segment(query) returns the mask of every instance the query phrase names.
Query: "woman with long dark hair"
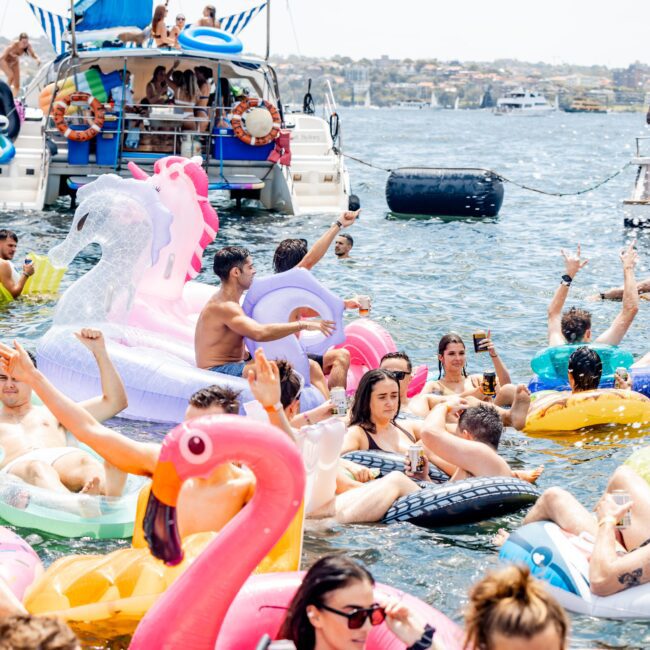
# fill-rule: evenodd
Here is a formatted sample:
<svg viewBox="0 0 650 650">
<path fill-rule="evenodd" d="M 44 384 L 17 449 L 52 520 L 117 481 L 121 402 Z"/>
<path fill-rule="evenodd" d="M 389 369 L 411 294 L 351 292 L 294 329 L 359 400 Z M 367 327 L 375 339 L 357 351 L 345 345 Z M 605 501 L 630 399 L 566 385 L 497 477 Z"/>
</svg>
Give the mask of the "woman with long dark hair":
<svg viewBox="0 0 650 650">
<path fill-rule="evenodd" d="M 409 608 L 396 602 L 381 604 L 374 599 L 374 578 L 364 567 L 343 555 L 330 555 L 319 559 L 307 572 L 291 603 L 277 638 L 292 640 L 298 650 L 363 650 L 368 635 L 372 626 L 378 625 L 385 621 L 390 630 L 409 648 L 424 650 L 428 648 L 442 648 L 434 642 L 435 629 L 423 623 Z"/>
<path fill-rule="evenodd" d="M 216 15 L 216 8 L 212 5 L 206 5 L 203 10 L 201 18 L 197 22 L 198 25 L 216 28 L 220 28 L 220 21 L 217 20 Z"/>
</svg>

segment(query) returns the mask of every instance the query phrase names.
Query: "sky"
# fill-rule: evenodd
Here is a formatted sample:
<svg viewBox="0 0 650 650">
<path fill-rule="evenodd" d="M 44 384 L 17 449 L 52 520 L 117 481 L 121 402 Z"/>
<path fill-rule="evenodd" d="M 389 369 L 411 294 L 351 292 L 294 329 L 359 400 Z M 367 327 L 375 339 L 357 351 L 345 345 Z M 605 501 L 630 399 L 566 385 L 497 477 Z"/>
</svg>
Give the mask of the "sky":
<svg viewBox="0 0 650 650">
<path fill-rule="evenodd" d="M 624 67 L 635 61 L 650 62 L 647 33 L 650 22 L 650 4 L 639 0 L 617 0 L 611 3 L 600 0 L 546 0 L 539 2 L 516 0 L 339 0 L 272 0 L 272 27 L 271 52 L 278 55 L 297 54 L 321 57 L 344 55 L 357 59 L 387 55 L 393 58 L 417 58 L 470 61 L 489 61 L 501 58 L 515 58 L 523 61 Z M 22 30 L 36 35 L 41 31 L 24 0 L 0 0 L 0 35 L 13 38 Z M 241 35 L 247 52 L 265 53 L 265 16 L 261 13 Z M 175 14 L 181 10 L 190 21 L 199 16 L 206 0 L 170 0 L 168 24 L 172 24 Z M 228 15 L 260 4 L 263 0 L 208 0 L 216 5 L 218 15 Z M 69 5 L 68 0 L 32 0 L 44 8 L 63 14 Z"/>
</svg>

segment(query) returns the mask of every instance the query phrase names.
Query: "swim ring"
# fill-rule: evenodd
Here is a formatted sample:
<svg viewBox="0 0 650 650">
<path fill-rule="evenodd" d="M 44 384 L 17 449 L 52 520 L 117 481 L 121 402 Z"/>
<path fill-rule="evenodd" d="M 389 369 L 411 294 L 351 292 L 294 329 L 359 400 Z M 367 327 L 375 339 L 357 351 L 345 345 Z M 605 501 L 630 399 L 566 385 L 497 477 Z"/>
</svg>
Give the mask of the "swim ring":
<svg viewBox="0 0 650 650">
<path fill-rule="evenodd" d="M 0 130 L 0 165 L 8 165 L 14 157 L 16 152 L 15 147 L 7 135 Z"/>
<path fill-rule="evenodd" d="M 638 474 L 642 477 L 650 484 L 650 444 L 644 447 L 633 452 L 630 457 L 626 460 L 624 464 L 630 467 Z"/>
<path fill-rule="evenodd" d="M 650 619 L 650 584 L 636 586 L 606 597 L 597 596 L 591 593 L 589 575 L 589 558 L 593 549 L 593 543 L 582 537 L 574 536 L 559 528 L 555 523 L 545 521 L 528 524 L 511 533 L 501 549 L 499 556 L 501 560 L 526 564 L 534 576 L 545 581 L 550 591 L 565 608 L 573 612 L 597 617 L 623 619 Z"/>
<path fill-rule="evenodd" d="M 393 471 L 405 472 L 405 458 L 399 454 L 380 451 L 359 451 L 346 452 L 342 457 L 366 467 L 379 469 L 381 477 Z M 429 476 L 432 481 L 436 483 L 442 483 L 448 481 L 449 476 L 430 462 L 429 467 Z"/>
<path fill-rule="evenodd" d="M 17 598 L 22 601 L 27 589 L 43 572 L 42 562 L 30 545 L 14 532 L 4 527 L 0 527 L 0 579 L 3 579 Z"/>
<path fill-rule="evenodd" d="M 515 512 L 534 503 L 540 495 L 539 489 L 527 482 L 515 477 L 478 477 L 453 482 L 449 482 L 433 487 L 425 488 L 396 500 L 382 520 L 383 524 L 406 521 L 428 528 L 451 526 L 473 523 Z"/>
<path fill-rule="evenodd" d="M 412 374 L 412 378 L 407 393 L 407 397 L 411 398 L 419 394 L 425 386 L 428 379 L 429 370 L 427 365 L 420 365 L 413 369 Z"/>
<path fill-rule="evenodd" d="M 228 32 L 215 28 L 207 26 L 192 26 L 180 32 L 178 36 L 178 43 L 185 49 L 197 50 L 227 54 L 237 54 L 241 52 L 243 48 L 243 44 L 240 39 Z"/>
<path fill-rule="evenodd" d="M 571 390 L 568 381 L 568 362 L 571 355 L 576 349 L 586 345 L 597 352 L 602 362 L 603 369 L 599 388 L 609 388 L 614 386 L 614 375 L 617 367 L 629 368 L 633 363 L 633 357 L 631 353 L 616 346 L 596 343 L 578 343 L 550 347 L 538 352 L 531 362 L 531 367 L 535 375 L 529 383 L 529 389 L 533 392 L 544 390 Z"/>
<path fill-rule="evenodd" d="M 605 424 L 629 424 L 650 422 L 650 399 L 636 392 L 610 388 L 575 393 L 563 392 L 554 392 L 534 400 L 528 413 L 524 429 L 526 433 L 561 431 L 573 431 L 584 427 Z"/>
</svg>

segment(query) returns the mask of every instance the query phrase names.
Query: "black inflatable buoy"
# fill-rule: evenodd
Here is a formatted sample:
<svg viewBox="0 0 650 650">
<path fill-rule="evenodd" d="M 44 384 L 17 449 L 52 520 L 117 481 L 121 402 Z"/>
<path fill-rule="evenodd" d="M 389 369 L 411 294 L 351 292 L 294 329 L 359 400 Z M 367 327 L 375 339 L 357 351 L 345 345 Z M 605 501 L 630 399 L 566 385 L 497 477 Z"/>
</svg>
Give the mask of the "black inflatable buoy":
<svg viewBox="0 0 650 650">
<path fill-rule="evenodd" d="M 496 216 L 503 202 L 504 190 L 501 180 L 489 170 L 467 169 L 421 168 L 402 168 L 391 171 L 386 184 L 386 197 L 389 208 L 392 212 L 405 214 L 439 216 L 490 217 Z"/>
<path fill-rule="evenodd" d="M 4 82 L 0 80 L 0 115 L 6 116 L 9 121 L 7 135 L 11 141 L 15 140 L 20 130 L 20 120 L 17 112 L 15 108 L 14 100 L 12 92 L 9 86 Z"/>
</svg>

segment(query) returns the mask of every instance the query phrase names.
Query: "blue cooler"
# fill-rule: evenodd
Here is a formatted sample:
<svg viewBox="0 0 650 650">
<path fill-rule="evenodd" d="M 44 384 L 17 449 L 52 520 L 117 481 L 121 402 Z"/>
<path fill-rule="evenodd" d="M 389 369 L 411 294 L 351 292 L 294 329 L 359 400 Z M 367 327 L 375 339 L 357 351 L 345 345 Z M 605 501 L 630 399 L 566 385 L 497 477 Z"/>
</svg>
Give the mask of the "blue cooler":
<svg viewBox="0 0 650 650">
<path fill-rule="evenodd" d="M 72 165 L 86 165 L 89 163 L 90 145 L 90 140 L 83 142 L 77 142 L 72 140 L 68 140 L 68 163 Z M 79 124 L 77 125 L 70 125 L 70 129 L 74 131 L 85 131 L 88 127 L 84 124 Z"/>
<path fill-rule="evenodd" d="M 102 130 L 96 137 L 96 161 L 97 165 L 116 166 L 119 145 L 120 133 L 118 129 L 119 123 L 119 118 L 114 115 L 114 119 L 110 119 L 112 116 L 107 115 Z"/>
<path fill-rule="evenodd" d="M 212 148 L 212 155 L 214 159 L 233 160 L 244 160 L 263 161 L 267 160 L 269 154 L 274 148 L 274 142 L 261 146 L 253 146 L 245 144 L 235 136 L 232 129 L 215 128 L 213 131 Z"/>
</svg>

